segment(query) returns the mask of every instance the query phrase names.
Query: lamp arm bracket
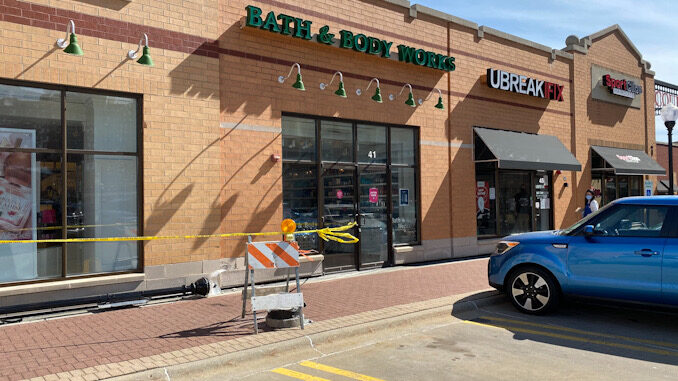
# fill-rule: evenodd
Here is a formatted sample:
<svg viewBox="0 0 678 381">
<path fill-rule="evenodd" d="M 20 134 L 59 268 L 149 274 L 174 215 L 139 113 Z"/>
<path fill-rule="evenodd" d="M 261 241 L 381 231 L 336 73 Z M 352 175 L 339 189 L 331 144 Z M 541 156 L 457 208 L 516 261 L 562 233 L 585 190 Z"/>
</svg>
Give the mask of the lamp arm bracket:
<svg viewBox="0 0 678 381">
<path fill-rule="evenodd" d="M 370 87 L 373 81 L 376 81 L 377 85 L 377 87 L 380 87 L 380 84 L 378 79 L 376 78 L 372 78 L 368 84 L 368 85 L 365 90 L 365 91 L 369 90 Z"/>
<path fill-rule="evenodd" d="M 405 88 L 405 87 L 409 87 L 410 92 L 414 91 L 412 90 L 412 86 L 408 83 L 402 86 L 401 90 L 398 95 L 399 96 L 401 95 Z"/>
<path fill-rule="evenodd" d="M 57 40 L 57 44 L 60 48 L 65 49 L 68 45 L 68 40 L 69 36 L 71 33 L 75 34 L 75 25 L 73 20 L 69 20 L 69 24 L 68 22 L 67 27 L 66 35 L 63 39 L 59 39 Z"/>
<path fill-rule="evenodd" d="M 144 38 L 140 39 L 137 50 L 129 50 L 128 54 L 128 58 L 131 59 L 136 59 L 137 55 L 140 51 L 142 47 L 142 44 L 145 40 L 145 46 L 149 46 L 148 39 L 148 37 L 146 33 L 144 33 Z"/>
<path fill-rule="evenodd" d="M 425 97 L 424 101 L 428 101 L 433 95 L 433 92 L 430 92 L 426 98 Z M 442 97 L 442 93 L 440 89 L 436 88 L 432 89 L 435 90 L 438 92 L 439 97 Z"/>
<path fill-rule="evenodd" d="M 295 66 L 297 67 L 298 74 L 300 74 L 300 64 L 298 63 L 294 63 L 291 68 L 289 74 L 282 80 L 283 82 L 288 79 L 291 75 L 293 71 Z"/>
<path fill-rule="evenodd" d="M 340 78 L 340 82 L 343 82 L 343 74 L 339 71 L 338 71 L 334 73 L 331 79 L 331 80 L 327 86 L 330 86 L 333 82 L 337 74 L 338 74 Z"/>
</svg>

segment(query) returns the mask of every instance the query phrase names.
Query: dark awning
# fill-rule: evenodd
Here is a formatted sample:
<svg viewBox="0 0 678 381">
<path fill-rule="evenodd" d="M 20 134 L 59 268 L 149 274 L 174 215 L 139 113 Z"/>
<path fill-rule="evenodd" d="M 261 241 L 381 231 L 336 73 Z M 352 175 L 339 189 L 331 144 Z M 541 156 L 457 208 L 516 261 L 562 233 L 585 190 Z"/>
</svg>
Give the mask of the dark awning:
<svg viewBox="0 0 678 381">
<path fill-rule="evenodd" d="M 498 162 L 498 167 L 504 169 L 545 170 L 558 170 L 581 171 L 581 165 L 556 136 L 532 134 L 475 127 L 474 131 L 486 146 Z"/>
<path fill-rule="evenodd" d="M 603 158 L 608 165 L 614 169 L 614 173 L 620 175 L 662 175 L 666 173 L 665 169 L 661 166 L 644 152 L 639 150 L 635 150 L 619 148 L 596 146 L 591 146 L 592 150 Z"/>
</svg>

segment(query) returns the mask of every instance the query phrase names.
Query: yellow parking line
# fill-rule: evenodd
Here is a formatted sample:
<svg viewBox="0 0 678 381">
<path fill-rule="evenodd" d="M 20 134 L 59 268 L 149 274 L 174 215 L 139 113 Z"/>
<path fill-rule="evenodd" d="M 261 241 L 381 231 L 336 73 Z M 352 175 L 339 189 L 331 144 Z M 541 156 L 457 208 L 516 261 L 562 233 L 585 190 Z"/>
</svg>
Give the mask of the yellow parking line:
<svg viewBox="0 0 678 381">
<path fill-rule="evenodd" d="M 303 361 L 298 364 L 300 365 L 322 371 L 361 381 L 384 381 L 384 380 L 361 374 L 350 371 L 337 368 L 314 362 L 310 361 Z"/>
<path fill-rule="evenodd" d="M 588 331 L 554 325 L 536 323 L 520 320 L 516 320 L 497 317 L 481 316 L 480 319 L 524 325 L 573 333 L 607 338 L 618 339 L 626 341 L 641 343 L 674 348 L 678 348 L 678 344 L 674 343 L 638 338 L 629 337 L 604 333 Z"/>
<path fill-rule="evenodd" d="M 571 341 L 581 342 L 611 347 L 627 349 L 642 352 L 657 354 L 661 355 L 678 357 L 678 352 L 647 347 L 642 346 L 608 342 L 600 340 L 561 334 L 522 328 L 508 325 L 498 324 L 487 324 L 465 320 L 463 323 L 492 328 L 506 329 L 513 332 L 517 332 L 560 339 Z"/>
<path fill-rule="evenodd" d="M 318 377 L 284 368 L 278 368 L 271 371 L 272 372 L 287 376 L 301 380 L 306 381 L 331 381 L 324 378 Z"/>
</svg>

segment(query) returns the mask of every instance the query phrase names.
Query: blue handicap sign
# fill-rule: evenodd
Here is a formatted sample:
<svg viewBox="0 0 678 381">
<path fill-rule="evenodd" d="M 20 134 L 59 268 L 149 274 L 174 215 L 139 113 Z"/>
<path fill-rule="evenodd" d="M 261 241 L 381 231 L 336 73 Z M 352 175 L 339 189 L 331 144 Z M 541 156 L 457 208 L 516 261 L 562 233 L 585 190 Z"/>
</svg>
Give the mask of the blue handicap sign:
<svg viewBox="0 0 678 381">
<path fill-rule="evenodd" d="M 646 196 L 651 196 L 652 194 L 652 190 L 650 189 L 646 189 Z"/>
<path fill-rule="evenodd" d="M 407 189 L 400 189 L 400 203 L 399 203 L 401 206 L 410 204 L 409 203 L 409 190 Z"/>
</svg>

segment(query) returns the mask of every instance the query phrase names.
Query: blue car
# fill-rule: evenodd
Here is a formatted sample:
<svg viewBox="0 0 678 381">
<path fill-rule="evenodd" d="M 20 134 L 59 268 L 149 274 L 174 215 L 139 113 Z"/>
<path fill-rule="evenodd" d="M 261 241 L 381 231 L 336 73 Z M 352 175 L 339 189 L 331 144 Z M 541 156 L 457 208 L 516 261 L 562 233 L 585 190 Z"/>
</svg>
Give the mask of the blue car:
<svg viewBox="0 0 678 381">
<path fill-rule="evenodd" d="M 490 285 L 505 292 L 515 307 L 520 311 L 531 314 L 542 314 L 553 310 L 563 296 L 572 296 L 596 298 L 653 304 L 678 305 L 678 196 L 654 196 L 650 197 L 633 197 L 616 200 L 564 230 L 535 232 L 511 235 L 501 241 L 489 260 L 488 271 Z"/>
</svg>

